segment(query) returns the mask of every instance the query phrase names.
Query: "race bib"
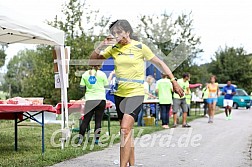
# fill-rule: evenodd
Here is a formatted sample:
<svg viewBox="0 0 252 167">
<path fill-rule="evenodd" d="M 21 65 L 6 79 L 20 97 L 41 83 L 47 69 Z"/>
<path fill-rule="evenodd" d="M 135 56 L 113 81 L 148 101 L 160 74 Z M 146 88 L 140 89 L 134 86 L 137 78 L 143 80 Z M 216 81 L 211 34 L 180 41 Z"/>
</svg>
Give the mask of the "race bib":
<svg viewBox="0 0 252 167">
<path fill-rule="evenodd" d="M 215 98 L 217 94 L 215 93 L 210 93 L 210 97 L 213 98 Z"/>
<path fill-rule="evenodd" d="M 227 94 L 232 94 L 232 90 L 227 90 Z"/>
</svg>

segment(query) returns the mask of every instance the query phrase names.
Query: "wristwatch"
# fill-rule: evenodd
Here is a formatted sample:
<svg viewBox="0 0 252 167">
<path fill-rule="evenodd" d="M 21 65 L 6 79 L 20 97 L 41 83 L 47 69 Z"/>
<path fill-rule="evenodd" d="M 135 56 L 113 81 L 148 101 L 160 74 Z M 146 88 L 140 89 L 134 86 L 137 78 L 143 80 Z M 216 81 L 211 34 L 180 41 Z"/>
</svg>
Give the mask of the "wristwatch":
<svg viewBox="0 0 252 167">
<path fill-rule="evenodd" d="M 177 78 L 175 77 L 171 79 L 171 82 L 176 81 L 177 81 Z"/>
</svg>

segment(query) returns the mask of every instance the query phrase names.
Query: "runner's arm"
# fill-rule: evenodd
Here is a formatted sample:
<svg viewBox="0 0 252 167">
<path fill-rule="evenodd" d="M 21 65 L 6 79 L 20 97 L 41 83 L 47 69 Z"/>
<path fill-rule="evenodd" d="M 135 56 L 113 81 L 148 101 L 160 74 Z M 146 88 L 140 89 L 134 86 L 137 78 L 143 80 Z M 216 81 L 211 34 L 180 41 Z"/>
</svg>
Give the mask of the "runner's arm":
<svg viewBox="0 0 252 167">
<path fill-rule="evenodd" d="M 178 84 L 176 80 L 174 80 L 174 77 L 171 71 L 167 65 L 156 56 L 154 56 L 150 61 L 158 67 L 167 75 L 168 75 L 169 78 L 173 80 L 171 81 L 172 83 L 174 92 L 178 93 L 180 97 L 184 96 L 184 93 L 182 89 Z"/>
<path fill-rule="evenodd" d="M 102 65 L 103 61 L 104 63 L 105 57 L 104 56 L 100 54 L 100 50 L 96 48 L 91 54 L 90 57 L 88 64 L 89 66 L 93 66 Z"/>
</svg>

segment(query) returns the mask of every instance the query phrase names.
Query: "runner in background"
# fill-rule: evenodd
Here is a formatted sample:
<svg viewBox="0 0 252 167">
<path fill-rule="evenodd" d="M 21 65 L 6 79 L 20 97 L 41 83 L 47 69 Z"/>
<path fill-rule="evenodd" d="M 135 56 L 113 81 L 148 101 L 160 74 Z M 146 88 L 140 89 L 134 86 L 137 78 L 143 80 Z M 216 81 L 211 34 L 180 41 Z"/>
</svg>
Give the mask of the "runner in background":
<svg viewBox="0 0 252 167">
<path fill-rule="evenodd" d="M 222 94 L 224 95 L 224 99 L 223 103 L 225 108 L 226 120 L 231 120 L 232 118 L 231 112 L 233 104 L 233 97 L 236 93 L 236 90 L 234 86 L 230 84 L 232 83 L 231 82 L 229 79 L 227 82 L 227 85 L 223 87 L 223 91 Z"/>
<path fill-rule="evenodd" d="M 218 83 L 216 83 L 216 75 L 215 77 L 214 75 L 210 77 L 210 82 L 207 87 L 207 88 L 209 91 L 207 102 L 208 102 L 209 118 L 208 124 L 209 123 L 213 123 L 213 118 L 215 113 L 217 100 L 219 93 Z"/>
</svg>

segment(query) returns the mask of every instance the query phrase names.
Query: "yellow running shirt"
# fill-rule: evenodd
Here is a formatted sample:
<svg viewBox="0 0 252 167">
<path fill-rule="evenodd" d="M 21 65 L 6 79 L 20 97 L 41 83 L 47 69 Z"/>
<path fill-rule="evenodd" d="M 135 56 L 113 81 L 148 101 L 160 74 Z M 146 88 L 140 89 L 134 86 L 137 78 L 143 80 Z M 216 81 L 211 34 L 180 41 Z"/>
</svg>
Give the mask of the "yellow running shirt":
<svg viewBox="0 0 252 167">
<path fill-rule="evenodd" d="M 134 40 L 130 40 L 132 42 L 126 45 L 117 44 L 114 46 L 110 46 L 102 53 L 103 57 L 107 59 L 107 58 L 111 57 L 114 59 L 116 78 L 121 78 L 129 80 L 144 80 L 144 72 L 145 70 L 144 59 L 149 60 L 150 60 L 155 56 L 151 50 L 146 45 Z M 144 95 L 144 85 L 141 83 L 125 81 L 119 81 L 118 89 L 115 93 L 115 95 L 123 97 L 130 97 L 135 96 Z"/>
<path fill-rule="evenodd" d="M 214 83 L 214 85 L 210 83 L 209 85 L 208 83 L 208 87 L 207 87 L 209 92 L 208 97 L 211 98 L 217 98 L 218 96 L 217 95 L 218 87 L 218 83 Z"/>
</svg>

